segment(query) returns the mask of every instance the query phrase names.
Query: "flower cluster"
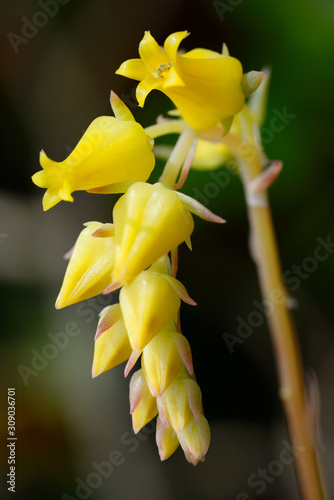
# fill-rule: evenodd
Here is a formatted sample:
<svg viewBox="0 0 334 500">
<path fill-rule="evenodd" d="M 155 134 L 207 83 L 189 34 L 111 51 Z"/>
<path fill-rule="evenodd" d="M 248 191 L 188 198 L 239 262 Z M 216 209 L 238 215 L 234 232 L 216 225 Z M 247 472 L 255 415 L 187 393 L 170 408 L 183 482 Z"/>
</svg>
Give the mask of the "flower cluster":
<svg viewBox="0 0 334 500">
<path fill-rule="evenodd" d="M 31 178 L 36 185 L 47 189 L 42 206 L 47 210 L 62 200 L 73 201 L 72 193 L 77 190 L 99 193 L 123 193 L 113 208 L 113 223 L 87 222 L 73 248 L 56 305 L 58 309 L 103 293 L 107 294 L 119 289 L 119 301 L 101 311 L 96 333 L 92 372 L 93 378 L 126 361 L 124 376 L 127 376 L 141 356 L 141 368 L 132 375 L 130 383 L 130 410 L 135 433 L 157 416 L 156 439 L 161 460 L 168 458 L 180 444 L 188 461 L 195 465 L 204 459 L 210 443 L 209 425 L 203 413 L 201 392 L 194 375 L 190 345 L 181 332 L 180 313 L 181 300 L 190 305 L 196 305 L 181 282 L 176 279 L 178 246 L 184 242 L 191 248 L 190 237 L 194 229 L 193 212 L 206 220 L 220 223 L 225 222 L 195 200 L 176 190 L 183 185 L 199 145 L 199 152 L 208 147 L 206 157 L 211 156 L 213 142 L 205 146 L 205 137 L 221 140 L 230 130 L 234 116 L 243 109 L 246 97 L 258 88 L 264 73 L 254 72 L 243 74 L 240 62 L 230 56 L 225 45 L 221 54 L 205 49 L 195 49 L 182 55 L 178 54 L 178 47 L 188 32 L 174 33 L 167 38 L 162 49 L 150 34 L 146 32 L 139 46 L 140 59 L 132 59 L 122 64 L 117 73 L 140 81 L 137 90 L 138 105 L 143 106 L 148 93 L 154 89 L 164 92 L 177 107 L 178 120 L 163 121 L 143 130 L 125 105 L 112 91 L 110 100 L 115 117 L 99 117 L 90 125 L 74 150 L 63 162 L 54 162 L 42 151 L 39 159 L 43 169 Z M 177 131 L 181 135 L 167 162 L 159 183 L 146 183 L 154 166 L 153 138 Z"/>
<path fill-rule="evenodd" d="M 95 337 L 95 346 L 92 372 L 93 378 L 127 360 L 125 371 L 126 377 L 141 355 L 141 369 L 132 376 L 130 384 L 130 407 L 134 431 L 138 431 L 159 413 L 157 428 L 157 442 L 161 459 L 166 459 L 172 454 L 180 443 L 188 460 L 194 464 L 203 459 L 209 445 L 210 435 L 208 424 L 203 414 L 200 390 L 195 380 L 189 343 L 180 332 L 179 312 L 181 300 L 195 306 L 182 283 L 172 276 L 172 266 L 168 254 L 189 239 L 194 227 L 193 217 L 177 193 L 159 184 L 134 182 L 115 205 L 113 212 L 113 223 L 88 222 L 80 234 L 73 249 L 55 307 L 61 308 L 102 293 L 109 293 L 120 287 L 119 303 L 108 306 L 101 313 Z"/>
</svg>

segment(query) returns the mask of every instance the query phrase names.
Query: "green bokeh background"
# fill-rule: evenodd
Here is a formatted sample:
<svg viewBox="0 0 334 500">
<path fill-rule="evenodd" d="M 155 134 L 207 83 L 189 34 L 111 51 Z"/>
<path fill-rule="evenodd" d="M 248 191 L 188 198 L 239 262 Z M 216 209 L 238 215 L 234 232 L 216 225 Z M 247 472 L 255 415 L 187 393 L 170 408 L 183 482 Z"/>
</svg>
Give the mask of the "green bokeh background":
<svg viewBox="0 0 334 500">
<path fill-rule="evenodd" d="M 161 44 L 170 32 L 187 29 L 192 33 L 182 46 L 187 49 L 202 46 L 218 51 L 224 41 L 232 54 L 241 60 L 245 71 L 271 66 L 272 72 L 266 128 L 277 111 L 285 110 L 296 117 L 265 145 L 268 158 L 284 160 L 284 169 L 270 193 L 283 270 L 292 272 L 293 266 L 304 266 L 313 255 L 319 237 L 325 240 L 333 236 L 334 3 L 330 0 L 298 0 L 294 2 L 172 0 L 167 3 L 149 0 L 116 2 L 104 0 L 69 0 L 25 43 L 18 45 L 16 54 L 7 34 L 21 35 L 26 20 L 38 19 L 42 1 L 6 0 L 1 3 L 1 105 L 2 169 L 0 199 L 1 415 L 1 498 L 12 498 L 5 483 L 8 470 L 6 440 L 7 387 L 16 387 L 17 433 L 16 500 L 83 498 L 76 494 L 77 477 L 85 483 L 98 465 L 117 449 L 123 462 L 88 490 L 85 497 L 94 500 L 124 499 L 201 500 L 298 498 L 292 466 L 287 466 L 261 491 L 248 483 L 249 477 L 277 460 L 287 438 L 278 396 L 274 361 L 268 332 L 264 323 L 231 354 L 223 338 L 224 332 L 236 333 L 239 317 L 247 321 L 256 300 L 261 301 L 255 270 L 248 252 L 248 226 L 242 189 L 236 176 L 230 176 L 229 185 L 213 195 L 210 172 L 191 172 L 183 191 L 192 196 L 197 188 L 208 200 L 207 206 L 228 221 L 223 227 L 196 220 L 192 252 L 181 248 L 179 276 L 198 305 L 195 309 L 183 304 L 181 319 L 184 333 L 192 346 L 196 374 L 203 393 L 205 413 L 212 427 L 212 444 L 205 463 L 194 468 L 186 462 L 180 450 L 164 464 L 159 461 L 152 424 L 136 438 L 131 437 L 131 420 L 128 410 L 128 380 L 124 380 L 122 365 L 92 381 L 90 374 L 93 351 L 93 338 L 99 310 L 107 303 L 101 298 L 57 312 L 53 306 L 66 268 L 62 256 L 72 245 L 86 220 L 110 221 L 113 197 L 75 193 L 75 204 L 62 203 L 43 214 L 41 204 L 42 192 L 31 183 L 30 176 L 39 169 L 38 154 L 42 147 L 52 159 L 63 160 L 95 116 L 110 114 L 109 93 L 112 88 L 130 107 L 138 121 L 147 126 L 172 106 L 165 97 L 153 91 L 144 110 L 136 108 L 134 95 L 135 83 L 113 74 L 121 62 L 137 55 L 138 44 L 147 28 Z M 334 459 L 333 388 L 334 364 L 333 301 L 334 256 L 330 254 L 314 271 L 307 272 L 291 295 L 299 302 L 293 313 L 299 335 L 307 384 L 317 376 L 321 406 L 318 427 L 321 459 L 329 497 L 334 495 L 332 466 Z M 68 346 L 54 350 L 54 358 L 24 380 L 18 370 L 19 365 L 31 368 L 32 357 L 52 342 L 49 336 L 69 329 L 72 321 L 78 335 L 68 338 Z M 158 163 L 156 177 L 163 165 Z"/>
</svg>

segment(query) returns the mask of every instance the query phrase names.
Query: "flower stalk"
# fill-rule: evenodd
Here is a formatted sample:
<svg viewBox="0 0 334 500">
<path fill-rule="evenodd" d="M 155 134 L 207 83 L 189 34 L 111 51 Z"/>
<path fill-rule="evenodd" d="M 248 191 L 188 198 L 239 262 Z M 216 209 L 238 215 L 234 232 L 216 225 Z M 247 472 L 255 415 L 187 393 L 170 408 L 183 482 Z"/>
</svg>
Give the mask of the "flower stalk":
<svg viewBox="0 0 334 500">
<path fill-rule="evenodd" d="M 266 315 L 274 349 L 279 386 L 279 396 L 283 404 L 290 440 L 297 445 L 303 448 L 302 452 L 296 456 L 295 465 L 298 482 L 301 495 L 304 500 L 324 500 L 325 498 L 316 449 L 316 438 L 311 425 L 311 417 L 305 392 L 302 365 L 297 336 L 288 306 L 288 296 L 282 280 L 282 273 L 271 213 L 267 198 L 267 193 L 265 189 L 255 194 L 252 188 L 252 181 L 263 172 L 261 167 L 262 159 L 258 149 L 247 142 L 247 149 L 243 140 L 229 133 L 224 139 L 224 143 L 228 146 L 240 163 L 242 179 L 245 191 L 250 229 L 251 253 L 256 266 L 263 299 L 270 302 L 272 306 L 272 312 Z M 242 153 L 247 150 L 247 154 Z"/>
<path fill-rule="evenodd" d="M 166 186 L 172 188 L 176 182 L 179 173 L 183 165 L 187 158 L 188 154 L 197 135 L 196 131 L 190 127 L 187 127 L 181 134 L 166 164 L 162 175 L 159 181 Z"/>
</svg>

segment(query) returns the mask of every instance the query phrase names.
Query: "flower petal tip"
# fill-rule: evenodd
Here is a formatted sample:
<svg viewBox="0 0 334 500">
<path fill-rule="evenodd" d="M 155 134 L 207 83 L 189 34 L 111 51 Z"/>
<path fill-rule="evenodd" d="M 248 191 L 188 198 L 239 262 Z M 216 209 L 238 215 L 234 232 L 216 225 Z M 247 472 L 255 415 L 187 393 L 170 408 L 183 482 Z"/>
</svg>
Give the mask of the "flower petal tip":
<svg viewBox="0 0 334 500">
<path fill-rule="evenodd" d="M 106 295 L 118 289 L 122 286 L 122 282 L 120 281 L 116 281 L 112 283 L 107 287 L 103 290 L 102 294 L 105 295 Z"/>
</svg>

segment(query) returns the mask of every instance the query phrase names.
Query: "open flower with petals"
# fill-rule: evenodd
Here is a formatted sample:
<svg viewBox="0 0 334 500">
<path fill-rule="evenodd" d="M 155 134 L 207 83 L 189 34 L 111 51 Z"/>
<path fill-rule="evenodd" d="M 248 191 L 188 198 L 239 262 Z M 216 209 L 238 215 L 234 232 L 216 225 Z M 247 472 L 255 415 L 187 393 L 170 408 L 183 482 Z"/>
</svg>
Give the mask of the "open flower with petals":
<svg viewBox="0 0 334 500">
<path fill-rule="evenodd" d="M 200 48 L 194 49 L 182 55 L 178 54 L 179 45 L 183 39 L 187 37 L 189 33 L 185 31 L 173 33 L 165 40 L 164 47 L 160 47 L 148 30 L 139 45 L 140 59 L 131 59 L 124 62 L 115 73 L 140 81 L 137 87 L 136 95 L 140 106 L 143 106 L 147 95 L 154 89 L 160 90 L 172 100 L 190 126 L 195 129 L 208 129 L 225 120 L 231 121 L 233 116 L 243 108 L 245 98 L 259 86 L 263 75 L 258 72 L 253 72 L 243 75 L 242 65 L 236 58 L 230 57 L 225 46 L 222 54 L 206 49 Z"/>
<path fill-rule="evenodd" d="M 114 262 L 114 237 L 96 237 L 92 235 L 103 228 L 104 224 L 97 222 L 87 222 L 84 228 L 81 232 L 74 246 L 66 271 L 61 289 L 56 302 L 56 308 L 59 309 L 100 294 L 111 282 L 111 275 Z"/>
<path fill-rule="evenodd" d="M 87 129 L 80 141 L 70 155 L 63 162 L 56 162 L 48 158 L 43 150 L 40 154 L 40 163 L 43 169 L 32 176 L 33 181 L 37 186 L 48 189 L 43 198 L 43 207 L 46 211 L 62 200 L 73 201 L 72 192 L 79 190 L 84 190 L 88 191 L 112 184 L 125 181 L 146 181 L 154 166 L 155 160 L 152 152 L 153 142 L 146 134 L 142 126 L 135 121 L 133 115 L 121 100 L 112 92 L 111 101 L 115 117 L 102 116 L 95 119 Z"/>
</svg>

